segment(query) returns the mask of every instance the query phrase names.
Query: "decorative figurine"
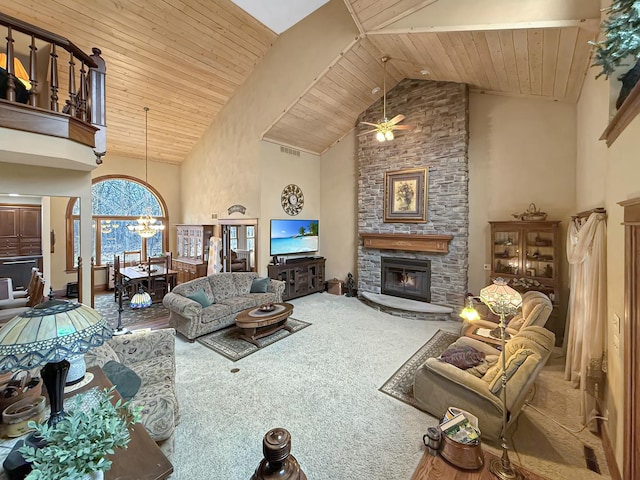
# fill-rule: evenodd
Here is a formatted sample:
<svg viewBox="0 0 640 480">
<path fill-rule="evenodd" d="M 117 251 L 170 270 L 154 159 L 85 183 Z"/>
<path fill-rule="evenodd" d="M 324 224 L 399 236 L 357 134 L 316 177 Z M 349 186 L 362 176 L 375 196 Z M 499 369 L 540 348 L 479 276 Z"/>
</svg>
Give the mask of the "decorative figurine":
<svg viewBox="0 0 640 480">
<path fill-rule="evenodd" d="M 347 291 L 346 296 L 349 297 L 353 297 L 356 295 L 355 290 L 355 281 L 352 274 L 350 273 L 349 272 L 347 278 L 346 283 Z"/>
<path fill-rule="evenodd" d="M 546 265 L 546 266 L 543 273 L 544 275 L 544 277 L 551 278 L 553 277 L 553 269 L 551 265 Z"/>
</svg>

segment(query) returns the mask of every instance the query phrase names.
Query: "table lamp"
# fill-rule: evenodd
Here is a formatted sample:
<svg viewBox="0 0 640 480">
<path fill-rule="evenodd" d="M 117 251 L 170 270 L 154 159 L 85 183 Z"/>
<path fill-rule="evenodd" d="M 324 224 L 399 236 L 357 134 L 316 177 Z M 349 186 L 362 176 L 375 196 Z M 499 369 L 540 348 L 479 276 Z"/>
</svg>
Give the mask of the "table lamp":
<svg viewBox="0 0 640 480">
<path fill-rule="evenodd" d="M 26 370 L 43 365 L 41 375 L 49 396 L 51 412 L 48 422 L 49 426 L 55 426 L 64 416 L 63 400 L 65 383 L 70 364 L 66 357 L 82 354 L 92 348 L 103 344 L 105 340 L 112 336 L 112 330 L 102 316 L 95 310 L 83 304 L 60 300 L 55 300 L 51 294 L 49 300 L 37 305 L 31 309 L 16 316 L 0 329 L 0 373 L 22 369 Z"/>
<path fill-rule="evenodd" d="M 506 328 L 505 316 L 516 314 L 522 303 L 522 297 L 517 291 L 507 285 L 504 279 L 500 278 L 496 278 L 493 284 L 483 288 L 480 292 L 480 299 L 492 312 L 500 317 L 499 329 L 501 334 L 502 360 L 502 376 L 501 380 L 502 388 L 503 418 L 503 423 L 501 435 L 501 440 L 503 453 L 501 459 L 497 459 L 492 461 L 489 466 L 489 470 L 498 478 L 502 480 L 519 480 L 523 479 L 523 475 L 513 467 L 508 456 L 508 448 L 506 440 L 507 418 L 507 399 L 506 388 L 507 382 L 505 350 L 506 336 L 505 328 Z"/>
</svg>

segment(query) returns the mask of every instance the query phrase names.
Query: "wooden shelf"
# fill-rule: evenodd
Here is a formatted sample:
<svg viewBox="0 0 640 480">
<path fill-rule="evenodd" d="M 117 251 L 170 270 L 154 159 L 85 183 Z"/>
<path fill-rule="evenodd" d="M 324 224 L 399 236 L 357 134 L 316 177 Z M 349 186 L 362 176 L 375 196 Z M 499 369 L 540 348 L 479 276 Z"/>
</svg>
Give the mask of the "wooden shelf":
<svg viewBox="0 0 640 480">
<path fill-rule="evenodd" d="M 603 133 L 599 140 L 605 140 L 608 147 L 610 147 L 618 137 L 640 112 L 640 81 L 634 87 Z"/>
<path fill-rule="evenodd" d="M 372 233 L 365 233 L 361 232 L 359 235 L 363 240 L 363 248 L 370 248 L 396 250 L 414 251 L 438 253 L 448 253 L 449 249 L 449 244 L 453 237 L 452 235 L 412 234 L 394 234 Z"/>
</svg>

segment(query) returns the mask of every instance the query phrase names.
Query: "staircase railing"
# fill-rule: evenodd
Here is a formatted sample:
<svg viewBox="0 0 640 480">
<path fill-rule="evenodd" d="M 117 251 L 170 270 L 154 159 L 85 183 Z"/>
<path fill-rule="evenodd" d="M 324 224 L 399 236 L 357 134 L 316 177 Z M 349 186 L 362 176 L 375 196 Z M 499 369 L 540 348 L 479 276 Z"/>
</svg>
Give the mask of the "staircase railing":
<svg viewBox="0 0 640 480">
<path fill-rule="evenodd" d="M 16 75 L 14 45 L 16 38 L 15 32 L 20 32 L 28 37 L 20 36 L 21 42 L 28 43 L 29 55 L 27 71 L 29 84 L 27 104 L 31 107 L 68 115 L 83 122 L 101 126 L 105 126 L 105 77 L 106 69 L 104 60 L 100 57 L 101 51 L 97 48 L 92 48 L 92 55 L 88 55 L 66 38 L 7 15 L 0 13 L 0 25 L 6 28 L 6 65 L 0 65 L 5 67 L 7 79 L 5 100 L 18 104 L 16 84 L 20 81 Z M 68 54 L 68 67 L 59 64 L 59 54 L 63 58 Z M 47 68 L 44 74 L 38 73 L 38 65 L 42 66 L 46 61 Z M 42 59 L 42 52 L 50 58 Z M 60 108 L 61 96 L 65 104 Z"/>
</svg>

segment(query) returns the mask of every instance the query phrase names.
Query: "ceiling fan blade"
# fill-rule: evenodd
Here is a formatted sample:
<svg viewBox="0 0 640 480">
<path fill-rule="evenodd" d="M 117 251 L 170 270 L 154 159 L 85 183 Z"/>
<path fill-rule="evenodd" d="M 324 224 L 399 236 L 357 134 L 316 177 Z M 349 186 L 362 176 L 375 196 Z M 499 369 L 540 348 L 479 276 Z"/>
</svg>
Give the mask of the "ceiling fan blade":
<svg viewBox="0 0 640 480">
<path fill-rule="evenodd" d="M 415 126 L 411 125 L 395 125 L 390 128 L 393 130 L 411 130 L 415 128 Z"/>
<path fill-rule="evenodd" d="M 387 122 L 390 125 L 396 125 L 394 124 L 401 122 L 403 119 L 404 121 L 405 116 L 401 114 L 399 114 L 397 115 Z"/>
<path fill-rule="evenodd" d="M 370 126 L 379 127 L 379 124 L 367 122 L 360 122 L 360 124 L 368 125 Z"/>
<path fill-rule="evenodd" d="M 378 131 L 377 129 L 371 129 L 373 130 L 369 130 L 358 134 L 357 136 L 361 136 L 367 134 Z"/>
</svg>

